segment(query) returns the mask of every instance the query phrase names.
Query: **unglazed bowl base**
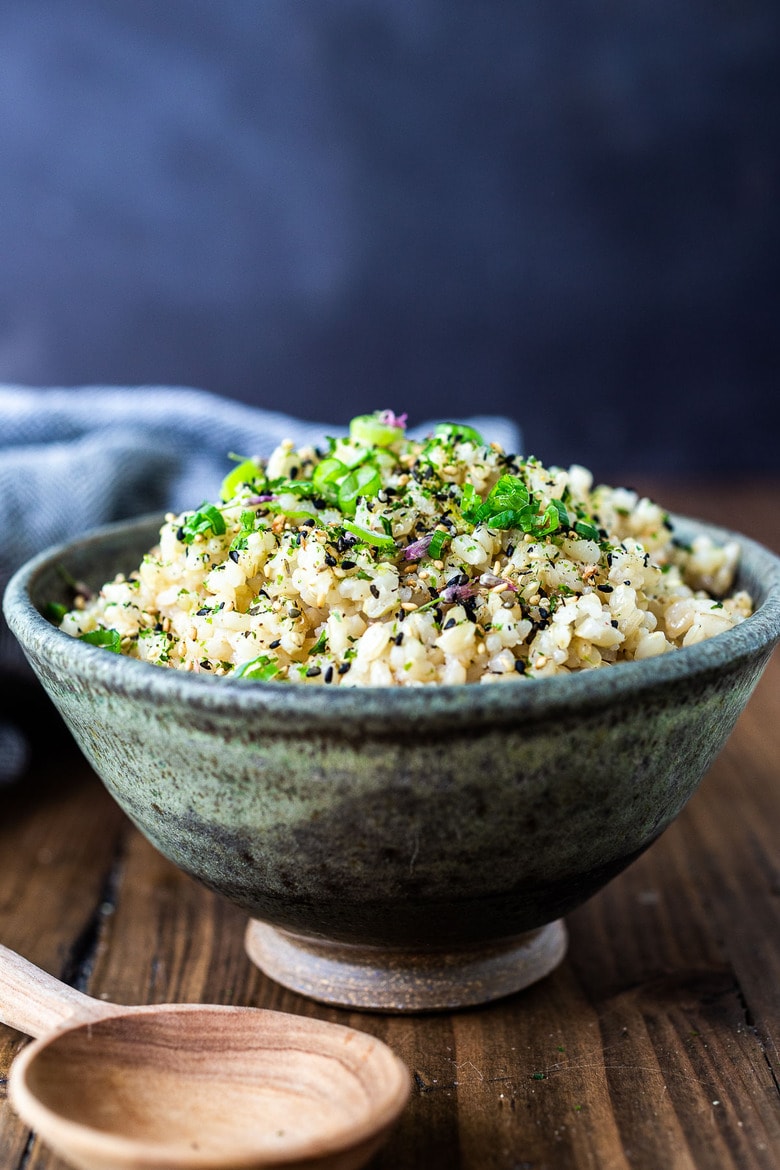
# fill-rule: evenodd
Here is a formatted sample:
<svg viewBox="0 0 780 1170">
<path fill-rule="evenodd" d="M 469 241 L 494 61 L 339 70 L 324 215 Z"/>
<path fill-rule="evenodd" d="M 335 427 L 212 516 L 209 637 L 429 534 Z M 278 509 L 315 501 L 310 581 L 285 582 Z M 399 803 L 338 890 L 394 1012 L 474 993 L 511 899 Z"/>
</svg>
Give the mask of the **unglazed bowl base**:
<svg viewBox="0 0 780 1170">
<path fill-rule="evenodd" d="M 567 932 L 561 919 L 537 929 L 497 943 L 474 947 L 424 951 L 354 945 L 302 936 L 251 918 L 247 926 L 245 944 L 248 957 L 268 976 L 290 989 L 321 1002 L 358 1009 L 402 1013 L 456 1009 L 481 1004 L 517 992 L 549 974 L 563 959 L 567 945 Z"/>
</svg>

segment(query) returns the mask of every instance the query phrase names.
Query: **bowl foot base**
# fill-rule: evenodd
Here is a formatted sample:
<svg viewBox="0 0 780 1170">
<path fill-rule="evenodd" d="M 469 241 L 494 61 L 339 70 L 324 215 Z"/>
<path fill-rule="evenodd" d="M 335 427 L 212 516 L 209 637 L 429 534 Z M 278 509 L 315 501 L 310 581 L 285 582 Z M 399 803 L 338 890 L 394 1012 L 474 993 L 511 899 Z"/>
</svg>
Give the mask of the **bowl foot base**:
<svg viewBox="0 0 780 1170">
<path fill-rule="evenodd" d="M 288 988 L 321 1002 L 358 1009 L 402 1013 L 457 1009 L 483 1003 L 517 992 L 549 974 L 562 960 L 567 946 L 567 932 L 561 919 L 513 938 L 479 946 L 425 951 L 354 945 L 301 936 L 252 918 L 247 927 L 245 944 L 248 957 L 268 976 Z"/>
</svg>

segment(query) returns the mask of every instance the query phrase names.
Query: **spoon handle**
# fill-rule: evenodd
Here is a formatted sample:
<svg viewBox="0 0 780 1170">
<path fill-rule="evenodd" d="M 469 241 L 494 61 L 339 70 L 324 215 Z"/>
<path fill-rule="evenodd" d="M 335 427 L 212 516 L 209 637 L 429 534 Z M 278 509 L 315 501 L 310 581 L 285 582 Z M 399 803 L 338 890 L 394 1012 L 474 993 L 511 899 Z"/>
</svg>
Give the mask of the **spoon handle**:
<svg viewBox="0 0 780 1170">
<path fill-rule="evenodd" d="M 115 1006 L 90 997 L 63 983 L 4 946 L 0 943 L 0 1021 L 33 1037 L 39 1037 L 55 1030 L 69 1021 L 94 1019 L 113 1014 Z"/>
</svg>

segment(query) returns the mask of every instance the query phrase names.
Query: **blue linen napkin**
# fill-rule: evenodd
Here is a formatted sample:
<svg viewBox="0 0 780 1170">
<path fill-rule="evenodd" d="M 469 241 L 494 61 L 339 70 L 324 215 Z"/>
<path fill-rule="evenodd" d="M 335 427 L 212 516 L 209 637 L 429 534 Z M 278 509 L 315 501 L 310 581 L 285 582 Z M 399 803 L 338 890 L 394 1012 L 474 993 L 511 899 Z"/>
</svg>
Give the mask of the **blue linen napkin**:
<svg viewBox="0 0 780 1170">
<path fill-rule="evenodd" d="M 323 442 L 327 435 L 343 431 L 342 425 L 308 422 L 280 413 L 237 403 L 200 390 L 159 386 L 46 389 L 0 386 L 0 507 L 5 535 L 0 545 L 0 595 L 14 570 L 40 550 L 112 521 L 157 510 L 181 511 L 218 497 L 221 482 L 230 467 L 229 454 L 266 457 L 286 437 L 298 445 Z M 0 717 L 0 783 L 18 776 L 26 765 L 28 750 L 18 730 Z M 503 417 L 486 415 L 463 419 L 508 450 L 518 451 L 521 437 L 514 423 Z M 0 674 L 28 675 L 21 651 L 0 616 Z M 418 438 L 432 429 L 432 421 L 410 426 L 410 434 Z M 366 403 L 367 411 L 387 405 Z"/>
</svg>

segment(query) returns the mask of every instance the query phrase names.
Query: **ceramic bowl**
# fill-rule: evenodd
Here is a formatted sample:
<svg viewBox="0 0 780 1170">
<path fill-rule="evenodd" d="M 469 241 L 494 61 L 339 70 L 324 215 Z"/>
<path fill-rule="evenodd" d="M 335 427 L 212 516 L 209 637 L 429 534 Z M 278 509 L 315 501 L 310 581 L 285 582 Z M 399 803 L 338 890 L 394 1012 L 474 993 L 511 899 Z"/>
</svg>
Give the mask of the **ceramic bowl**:
<svg viewBox="0 0 780 1170">
<path fill-rule="evenodd" d="M 739 586 L 751 590 L 757 612 L 738 627 L 692 647 L 656 658 L 575 675 L 492 686 L 333 689 L 210 678 L 156 667 L 80 642 L 57 630 L 44 616 L 48 602 L 65 600 L 67 577 L 96 585 L 136 566 L 156 538 L 160 517 L 113 526 L 43 554 L 18 571 L 5 592 L 5 615 L 35 671 L 106 787 L 149 840 L 175 864 L 250 913 L 246 949 L 260 968 L 289 987 L 324 1001 L 395 1011 L 447 1008 L 482 1002 L 516 990 L 552 970 L 567 945 L 561 917 L 593 894 L 651 844 L 679 813 L 726 740 L 780 635 L 780 559 L 743 536 Z M 677 517 L 675 526 L 683 537 L 703 530 L 724 541 L 734 534 Z"/>
</svg>

